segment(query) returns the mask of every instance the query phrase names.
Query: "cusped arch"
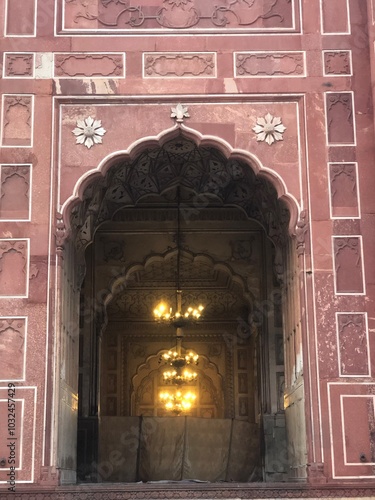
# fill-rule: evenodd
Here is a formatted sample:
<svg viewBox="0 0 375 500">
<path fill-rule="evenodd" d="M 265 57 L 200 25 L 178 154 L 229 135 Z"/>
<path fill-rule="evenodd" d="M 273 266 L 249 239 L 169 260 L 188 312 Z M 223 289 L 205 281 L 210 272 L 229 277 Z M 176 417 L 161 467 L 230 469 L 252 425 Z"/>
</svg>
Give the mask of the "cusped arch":
<svg viewBox="0 0 375 500">
<path fill-rule="evenodd" d="M 148 313 L 151 314 L 157 302 L 163 299 L 172 304 L 175 296 L 175 272 L 178 253 L 181 261 L 181 279 L 184 279 L 184 262 L 189 266 L 185 271 L 185 276 L 192 276 L 194 269 L 197 276 L 205 278 L 204 274 L 214 275 L 215 282 L 226 287 L 227 293 L 241 299 L 239 306 L 246 305 L 247 315 L 252 309 L 256 299 L 247 286 L 245 279 L 234 271 L 227 263 L 215 261 L 211 256 L 203 253 L 195 254 L 189 250 L 173 248 L 162 254 L 150 254 L 143 262 L 133 263 L 124 269 L 122 273 L 112 278 L 108 285 L 106 294 L 102 298 L 103 311 L 106 318 L 109 313 L 109 309 L 117 298 L 132 289 L 133 283 L 137 288 L 144 279 L 147 289 L 147 273 L 153 272 L 155 267 L 159 269 L 165 283 L 171 282 L 170 295 L 164 291 L 165 297 L 157 291 L 153 301 L 151 291 L 148 296 L 148 301 L 144 299 L 144 310 L 140 313 L 146 317 Z M 209 296 L 203 298 L 198 296 L 197 301 L 204 302 L 209 308 L 210 300 Z M 188 297 L 193 300 L 186 291 L 183 298 Z M 153 282 L 156 278 L 154 274 L 150 278 Z M 220 315 L 220 311 L 215 311 L 215 316 Z M 202 294 L 209 293 L 202 290 Z M 227 311 L 222 311 L 225 316 Z M 235 316 L 239 316 L 236 311 Z"/>
<path fill-rule="evenodd" d="M 167 368 L 160 363 L 160 357 L 165 351 L 165 349 L 152 354 L 147 357 L 144 362 L 139 365 L 131 380 L 130 396 L 131 400 L 130 404 L 132 409 L 134 415 L 137 407 L 141 402 L 141 394 L 143 387 L 152 381 L 156 377 L 161 377 L 161 373 Z M 222 376 L 216 363 L 215 363 L 206 356 L 200 354 L 199 363 L 194 369 L 198 374 L 198 384 L 204 383 L 208 384 L 217 413 L 220 419 L 224 417 L 224 381 Z M 159 389 L 164 388 L 161 385 Z M 156 407 L 156 400 L 154 404 Z"/>
<path fill-rule="evenodd" d="M 99 190 L 108 189 L 108 177 L 119 166 L 133 164 L 146 151 L 158 150 L 163 152 L 169 143 L 176 140 L 189 141 L 199 150 L 204 151 L 208 149 L 216 151 L 231 165 L 240 162 L 247 166 L 255 178 L 272 187 L 275 191 L 278 199 L 284 203 L 289 215 L 288 225 L 289 235 L 294 234 L 300 211 L 300 206 L 294 196 L 289 192 L 283 178 L 273 170 L 264 166 L 260 160 L 253 154 L 247 151 L 233 148 L 229 143 L 218 137 L 203 134 L 182 124 L 177 125 L 162 132 L 158 136 L 146 137 L 136 141 L 126 150 L 113 152 L 102 160 L 96 168 L 85 173 L 76 183 L 73 194 L 64 203 L 61 209 L 62 218 L 68 234 L 73 225 L 78 213 L 82 217 L 82 210 L 78 210 L 79 205 L 84 203 L 91 196 L 87 212 L 91 222 L 87 219 L 81 222 L 87 232 L 87 238 L 83 240 L 83 247 L 91 241 L 94 231 L 92 226 L 94 217 L 97 213 L 101 195 L 93 187 L 100 186 Z M 130 196 L 128 200 L 125 195 L 124 206 L 134 203 Z M 153 186 L 149 186 L 150 194 Z M 117 177 L 116 182 L 120 181 Z"/>
</svg>

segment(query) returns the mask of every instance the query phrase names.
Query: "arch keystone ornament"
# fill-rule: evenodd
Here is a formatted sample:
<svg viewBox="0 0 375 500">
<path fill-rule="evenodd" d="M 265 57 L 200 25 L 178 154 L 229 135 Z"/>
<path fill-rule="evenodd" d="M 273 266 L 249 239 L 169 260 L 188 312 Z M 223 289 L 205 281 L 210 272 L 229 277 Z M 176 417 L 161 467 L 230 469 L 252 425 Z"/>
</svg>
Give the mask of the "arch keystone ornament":
<svg viewBox="0 0 375 500">
<path fill-rule="evenodd" d="M 175 119 L 177 123 L 182 124 L 185 117 L 186 118 L 190 118 L 190 114 L 188 112 L 188 107 L 184 106 L 180 103 L 178 103 L 175 108 L 171 108 L 171 118 Z"/>
<path fill-rule="evenodd" d="M 102 136 L 107 132 L 102 126 L 101 120 L 95 120 L 90 116 L 83 120 L 77 120 L 77 126 L 72 132 L 76 137 L 76 144 L 83 144 L 89 149 L 95 144 L 102 143 Z"/>
<path fill-rule="evenodd" d="M 283 133 L 285 132 L 286 128 L 282 123 L 281 117 L 275 117 L 269 113 L 264 117 L 257 118 L 256 124 L 252 130 L 256 133 L 257 137 L 257 141 L 264 141 L 268 143 L 266 144 L 272 145 L 274 142 L 283 140 Z"/>
</svg>

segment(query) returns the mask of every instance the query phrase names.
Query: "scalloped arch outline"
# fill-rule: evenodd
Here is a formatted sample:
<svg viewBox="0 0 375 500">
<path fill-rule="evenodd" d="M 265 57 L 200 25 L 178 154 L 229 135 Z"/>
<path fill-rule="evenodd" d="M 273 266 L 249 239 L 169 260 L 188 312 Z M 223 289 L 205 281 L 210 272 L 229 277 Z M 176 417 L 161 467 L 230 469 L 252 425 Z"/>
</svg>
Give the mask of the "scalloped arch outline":
<svg viewBox="0 0 375 500">
<path fill-rule="evenodd" d="M 289 231 L 290 235 L 294 235 L 296 226 L 302 209 L 296 198 L 289 192 L 283 178 L 273 170 L 264 166 L 257 156 L 245 150 L 233 148 L 227 141 L 216 136 L 204 135 L 198 131 L 181 124 L 176 123 L 173 127 L 164 130 L 156 136 L 144 137 L 133 142 L 128 149 L 113 152 L 102 159 L 97 168 L 90 170 L 81 176 L 74 188 L 73 193 L 62 205 L 60 210 L 66 228 L 70 230 L 70 216 L 73 208 L 83 200 L 83 195 L 85 190 L 92 182 L 101 177 L 105 177 L 109 170 L 120 161 L 127 160 L 134 160 L 145 149 L 149 147 L 161 147 L 167 142 L 180 136 L 192 141 L 198 146 L 211 147 L 215 148 L 221 152 L 227 159 L 235 159 L 243 161 L 252 169 L 255 175 L 262 177 L 269 181 L 276 190 L 278 198 L 284 202 L 288 209 L 290 214 Z"/>
<path fill-rule="evenodd" d="M 104 308 L 107 308 L 109 304 L 118 293 L 121 293 L 121 288 L 124 282 L 131 280 L 131 276 L 135 273 L 141 271 L 146 271 L 149 265 L 158 262 L 163 262 L 177 255 L 177 249 L 174 248 L 162 254 L 154 254 L 150 255 L 142 262 L 134 263 L 128 267 L 125 271 L 118 276 L 114 277 L 108 284 L 107 291 L 103 301 Z M 231 282 L 240 286 L 243 291 L 243 295 L 249 304 L 252 305 L 254 298 L 250 292 L 246 288 L 245 283 L 242 277 L 234 272 L 232 268 L 228 264 L 221 262 L 217 262 L 210 256 L 204 253 L 196 254 L 184 249 L 180 253 L 183 255 L 194 263 L 199 262 L 204 262 L 211 266 L 213 270 L 222 271 L 230 277 Z"/>
</svg>

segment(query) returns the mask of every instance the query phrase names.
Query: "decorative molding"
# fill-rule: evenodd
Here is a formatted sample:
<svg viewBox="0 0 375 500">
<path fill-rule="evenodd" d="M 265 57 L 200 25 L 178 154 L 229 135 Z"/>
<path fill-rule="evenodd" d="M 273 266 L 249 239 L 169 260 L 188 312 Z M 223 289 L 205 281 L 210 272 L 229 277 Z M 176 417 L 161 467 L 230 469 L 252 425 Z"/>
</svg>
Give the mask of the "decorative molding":
<svg viewBox="0 0 375 500">
<path fill-rule="evenodd" d="M 123 78 L 125 75 L 124 53 L 59 53 L 54 55 L 54 76 L 58 78 L 87 78 L 104 77 Z"/>
<path fill-rule="evenodd" d="M 236 0 L 229 3 L 219 0 L 207 0 L 203 3 L 196 0 L 163 0 L 158 6 L 142 5 L 132 6 L 125 0 L 98 0 L 91 6 L 86 0 L 66 0 L 63 4 L 64 31 L 86 31 L 90 29 L 90 21 L 93 29 L 130 32 L 139 31 L 155 31 L 166 30 L 195 32 L 199 30 L 241 31 L 245 30 L 268 31 L 294 31 L 298 4 L 292 0 L 283 1 L 279 0 Z"/>
<path fill-rule="evenodd" d="M 231 485 L 215 484 L 195 485 L 189 486 L 176 484 L 172 485 L 165 483 L 159 486 L 148 484 L 107 484 L 99 485 L 94 483 L 87 485 L 62 486 L 48 490 L 37 487 L 17 487 L 17 500 L 28 500 L 37 495 L 38 500 L 65 500 L 86 498 L 88 494 L 91 500 L 165 500 L 166 497 L 180 500 L 193 499 L 236 499 L 240 498 L 245 500 L 258 499 L 296 499 L 303 498 L 311 500 L 330 498 L 346 498 L 350 499 L 363 498 L 369 499 L 375 497 L 375 488 L 371 486 L 365 487 L 351 483 L 345 486 L 323 486 L 319 487 L 311 485 L 301 486 L 286 484 L 277 487 L 265 484 L 260 487 L 252 483 Z M 7 493 L 3 491 L 2 500 L 14 500 L 14 493 Z M 361 479 L 362 483 L 366 479 Z"/>
<path fill-rule="evenodd" d="M 4 78 L 33 78 L 34 74 L 34 53 L 4 53 Z"/>
<path fill-rule="evenodd" d="M 252 129 L 257 135 L 256 139 L 261 142 L 265 141 L 268 145 L 272 145 L 274 142 L 283 140 L 283 133 L 285 132 L 286 128 L 282 123 L 281 117 L 275 117 L 269 113 L 264 117 L 257 118 L 256 124 Z"/>
<path fill-rule="evenodd" d="M 305 76 L 305 58 L 303 52 L 240 52 L 234 54 L 235 60 L 235 77 L 301 77 Z"/>
<path fill-rule="evenodd" d="M 65 224 L 61 213 L 56 213 L 56 221 L 55 234 L 56 252 L 60 255 L 61 255 L 64 249 L 64 248 L 65 241 L 67 237 L 67 232 Z"/>
<path fill-rule="evenodd" d="M 96 144 L 102 143 L 102 137 L 107 131 L 102 127 L 101 120 L 95 120 L 90 116 L 85 119 L 81 120 L 77 120 L 77 126 L 72 132 L 76 137 L 76 144 L 83 144 L 89 149 Z"/>
<path fill-rule="evenodd" d="M 144 75 L 145 78 L 157 77 L 180 78 L 205 77 L 203 78 L 215 77 L 216 71 L 216 53 L 143 53 Z"/>
<path fill-rule="evenodd" d="M 308 230 L 308 225 L 307 210 L 303 210 L 300 215 L 296 228 L 296 243 L 297 255 L 300 256 L 304 254 L 305 252 L 305 246 L 306 234 Z"/>
</svg>

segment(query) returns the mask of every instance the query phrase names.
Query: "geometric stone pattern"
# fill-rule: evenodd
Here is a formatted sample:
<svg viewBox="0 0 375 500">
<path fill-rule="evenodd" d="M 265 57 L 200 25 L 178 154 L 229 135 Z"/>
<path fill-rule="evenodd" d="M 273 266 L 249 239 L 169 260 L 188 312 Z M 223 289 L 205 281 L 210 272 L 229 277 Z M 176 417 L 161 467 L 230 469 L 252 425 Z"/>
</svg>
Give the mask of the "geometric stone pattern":
<svg viewBox="0 0 375 500">
<path fill-rule="evenodd" d="M 235 77 L 253 76 L 254 77 L 273 77 L 288 76 L 303 77 L 305 74 L 305 61 L 303 52 L 243 52 L 241 53 L 235 53 Z"/>
<path fill-rule="evenodd" d="M 143 53 L 144 68 L 143 69 L 145 78 L 150 77 L 189 77 L 216 77 L 216 55 L 213 53 Z"/>
<path fill-rule="evenodd" d="M 5 60 L 4 67 L 4 78 L 32 78 L 34 71 L 34 54 L 26 53 L 6 53 L 4 56 Z"/>
<path fill-rule="evenodd" d="M 368 337 L 366 315 L 362 313 L 353 314 L 351 313 L 337 313 L 337 328 L 339 352 L 339 366 L 340 376 L 352 376 L 365 377 L 370 376 Z"/>
</svg>

